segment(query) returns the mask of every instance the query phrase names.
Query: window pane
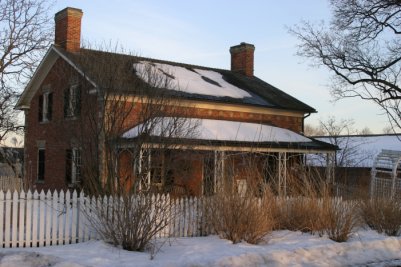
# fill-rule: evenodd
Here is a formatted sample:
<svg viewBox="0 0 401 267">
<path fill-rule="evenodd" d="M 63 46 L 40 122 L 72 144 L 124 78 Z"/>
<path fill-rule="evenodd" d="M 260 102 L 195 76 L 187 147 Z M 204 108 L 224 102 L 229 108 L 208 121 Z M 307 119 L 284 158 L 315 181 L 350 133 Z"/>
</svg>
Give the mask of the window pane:
<svg viewBox="0 0 401 267">
<path fill-rule="evenodd" d="M 39 149 L 38 152 L 38 175 L 37 179 L 40 180 L 44 180 L 45 168 L 45 150 L 43 149 Z"/>
</svg>

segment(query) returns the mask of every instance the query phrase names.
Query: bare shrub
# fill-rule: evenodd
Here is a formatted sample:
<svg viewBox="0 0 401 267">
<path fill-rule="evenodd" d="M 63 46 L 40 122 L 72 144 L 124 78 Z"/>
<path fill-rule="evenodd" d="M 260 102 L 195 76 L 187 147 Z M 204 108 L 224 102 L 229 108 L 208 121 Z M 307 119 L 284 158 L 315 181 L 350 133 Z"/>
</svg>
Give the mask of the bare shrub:
<svg viewBox="0 0 401 267">
<path fill-rule="evenodd" d="M 397 199 L 387 198 L 374 198 L 372 199 L 366 199 L 361 202 L 361 211 L 364 222 L 372 229 L 377 231 L 379 233 L 384 233 L 390 236 L 397 236 L 401 235 L 401 200 Z"/>
<path fill-rule="evenodd" d="M 357 202 L 353 201 L 345 201 L 340 198 L 324 197 L 321 201 L 319 208 L 319 212 L 318 223 L 320 228 L 319 233 L 321 235 L 327 234 L 330 239 L 337 242 L 343 242 L 347 241 L 354 230 L 360 223 L 360 216 L 358 212 L 357 206 Z"/>
<path fill-rule="evenodd" d="M 102 239 L 116 246 L 121 246 L 123 249 L 131 251 L 144 251 L 146 250 L 153 251 L 155 244 L 152 242 L 156 236 L 168 226 L 172 219 L 173 215 L 170 210 L 170 200 L 167 195 L 125 194 L 125 195 L 105 197 L 100 201 L 93 203 L 92 214 L 87 214 L 92 225 L 100 235 Z"/>
<path fill-rule="evenodd" d="M 323 190 L 327 184 L 320 175 L 316 172 L 311 171 L 301 166 L 297 168 L 294 168 L 287 176 L 287 197 L 281 197 L 277 202 L 278 206 L 277 210 L 278 212 L 276 216 L 278 217 L 277 229 L 285 229 L 293 231 L 312 232 L 310 233 L 321 231 L 318 219 L 320 210 L 319 207 L 319 198 L 324 194 L 329 192 Z"/>
<path fill-rule="evenodd" d="M 300 197 L 282 198 L 278 199 L 277 204 L 277 220 L 276 229 L 284 229 L 292 231 L 312 232 L 319 231 L 318 226 L 317 219 L 319 215 L 319 211 L 318 202 L 316 198 L 304 197 Z"/>
<path fill-rule="evenodd" d="M 236 193 L 225 191 L 220 192 L 211 198 L 207 205 L 208 215 L 208 220 L 214 230 L 222 238 L 231 240 L 234 244 L 243 241 L 253 244 L 259 243 L 263 238 L 265 236 L 272 231 L 275 224 L 274 211 L 274 197 L 267 189 L 263 196 L 258 198 L 251 194 L 241 195 Z"/>
<path fill-rule="evenodd" d="M 318 172 L 314 172 L 300 166 L 288 175 L 287 184 L 289 194 L 288 197 L 283 197 L 278 200 L 277 217 L 278 218 L 277 229 L 285 229 L 293 231 L 297 231 L 308 232 L 313 234 L 326 235 L 331 239 L 338 242 L 343 242 L 347 240 L 355 228 L 360 223 L 356 202 L 342 200 L 333 196 L 332 185 L 326 181 Z"/>
</svg>

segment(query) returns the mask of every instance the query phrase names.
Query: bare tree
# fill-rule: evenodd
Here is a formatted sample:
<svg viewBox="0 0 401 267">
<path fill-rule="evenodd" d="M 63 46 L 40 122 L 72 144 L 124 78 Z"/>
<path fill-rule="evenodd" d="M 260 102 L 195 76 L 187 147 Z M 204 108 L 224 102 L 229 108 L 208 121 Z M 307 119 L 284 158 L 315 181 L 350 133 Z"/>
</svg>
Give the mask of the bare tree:
<svg viewBox="0 0 401 267">
<path fill-rule="evenodd" d="M 354 128 L 355 122 L 351 119 L 346 119 L 338 120 L 333 117 L 329 117 L 325 120 L 320 120 L 320 124 L 319 128 L 322 133 L 322 137 L 326 136 L 329 140 L 328 141 L 332 144 L 336 145 L 341 149 L 336 153 L 335 166 L 338 167 L 356 167 L 365 160 L 373 156 L 371 151 L 362 150 L 362 146 L 368 142 L 365 137 L 358 137 L 354 138 L 351 136 L 360 134 L 361 132 Z M 367 132 L 364 129 L 363 132 Z"/>
<path fill-rule="evenodd" d="M 304 130 L 304 134 L 307 136 L 314 136 L 323 135 L 325 134 L 323 130 L 318 126 L 316 126 L 309 124 L 305 124 Z"/>
<path fill-rule="evenodd" d="M 7 133 L 23 129 L 18 119 L 17 112 L 13 108 L 16 100 L 22 88 L 32 75 L 44 53 L 50 43 L 52 37 L 49 16 L 48 18 L 49 1 L 43 0 L 2 0 L 0 3 L 0 141 L 2 141 Z"/>
<path fill-rule="evenodd" d="M 387 115 L 394 129 L 401 129 L 400 111 L 401 91 L 400 84 L 401 62 L 401 44 L 399 36 L 401 32 L 401 2 L 396 0 L 331 0 L 332 18 L 328 26 L 313 24 L 309 22 L 303 22 L 289 31 L 300 40 L 298 55 L 312 60 L 315 66 L 324 66 L 333 73 L 332 92 L 335 100 L 351 97 L 356 97 L 376 103 Z"/>
<path fill-rule="evenodd" d="M 196 120 L 185 119 L 189 116 L 176 99 L 180 91 L 173 82 L 175 77 L 167 65 L 163 66 L 149 60 L 135 56 L 116 53 L 117 49 L 112 48 L 105 52 L 81 48 L 78 53 L 68 54 L 81 70 L 81 76 L 67 66 L 61 66 L 60 73 L 61 77 L 70 77 L 64 100 L 64 115 L 72 119 L 64 121 L 65 131 L 71 133 L 71 150 L 67 152 L 66 170 L 68 183 L 73 186 L 81 187 L 92 195 L 104 196 L 105 201 L 95 209 L 95 216 L 89 218 L 93 225 L 105 240 L 129 250 L 143 251 L 154 246 L 152 241 L 156 235 L 166 227 L 175 214 L 171 212 L 168 197 L 152 197 L 153 193 L 170 193 L 176 182 L 177 170 L 184 176 L 185 167 L 179 157 L 186 153 L 175 153 L 181 139 L 194 137 L 196 130 Z"/>
</svg>

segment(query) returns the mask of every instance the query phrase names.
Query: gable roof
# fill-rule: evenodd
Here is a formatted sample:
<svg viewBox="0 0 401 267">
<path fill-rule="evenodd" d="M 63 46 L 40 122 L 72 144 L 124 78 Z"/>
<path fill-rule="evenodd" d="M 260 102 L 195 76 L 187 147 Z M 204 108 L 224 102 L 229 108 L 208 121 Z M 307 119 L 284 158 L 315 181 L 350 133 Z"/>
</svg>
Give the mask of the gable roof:
<svg viewBox="0 0 401 267">
<path fill-rule="evenodd" d="M 97 87 L 108 87 L 108 81 L 114 79 L 113 89 L 123 94 L 134 94 L 139 92 L 135 91 L 136 85 L 142 82 L 147 82 L 142 79 L 138 79 L 139 73 L 134 65 L 147 63 L 164 69 L 163 73 L 169 76 L 175 76 L 174 72 L 178 70 L 186 76 L 185 71 L 193 73 L 202 82 L 204 87 L 213 87 L 214 92 L 198 90 L 184 90 L 189 83 L 182 86 L 183 90 L 171 90 L 171 88 L 157 88 L 172 97 L 177 97 L 191 100 L 208 101 L 233 104 L 248 105 L 269 108 L 297 111 L 307 113 L 315 113 L 315 109 L 302 102 L 273 86 L 254 76 L 250 77 L 233 71 L 186 64 L 129 55 L 85 49 L 80 49 L 80 51 L 75 53 L 68 52 L 56 46 L 52 46 L 49 50 L 48 54 L 56 54 L 65 60 L 89 80 Z M 16 108 L 24 108 L 34 94 L 25 92 L 31 90 L 37 92 L 34 88 L 30 88 L 31 82 L 25 90 L 17 104 Z M 235 89 L 237 93 L 243 94 L 241 98 L 232 94 L 224 91 Z M 45 57 L 38 69 L 37 73 L 41 73 L 40 69 L 46 66 L 47 57 Z M 170 77 L 179 83 L 182 77 Z M 220 82 L 214 81 L 215 77 L 220 77 Z M 115 76 L 119 76 L 116 84 Z M 222 80 L 226 86 L 221 86 Z M 39 76 L 35 74 L 33 80 Z M 49 66 L 45 69 L 49 72 Z M 149 86 L 148 90 L 152 90 Z"/>
</svg>

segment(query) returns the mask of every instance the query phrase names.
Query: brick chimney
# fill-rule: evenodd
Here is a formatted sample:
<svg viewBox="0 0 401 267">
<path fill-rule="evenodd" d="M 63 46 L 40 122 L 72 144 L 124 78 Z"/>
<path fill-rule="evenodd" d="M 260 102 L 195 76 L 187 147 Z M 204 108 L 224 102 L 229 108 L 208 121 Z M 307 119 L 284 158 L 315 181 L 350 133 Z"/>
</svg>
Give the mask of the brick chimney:
<svg viewBox="0 0 401 267">
<path fill-rule="evenodd" d="M 253 76 L 254 68 L 254 53 L 255 47 L 254 45 L 243 42 L 241 44 L 234 46 L 233 45 L 230 49 L 231 57 L 231 70 L 245 75 L 251 77 Z"/>
<path fill-rule="evenodd" d="M 83 13 L 81 9 L 68 7 L 60 11 L 55 14 L 55 45 L 65 49 L 67 51 L 71 52 L 75 52 L 79 51 L 80 47 L 81 29 L 81 21 Z"/>
</svg>

